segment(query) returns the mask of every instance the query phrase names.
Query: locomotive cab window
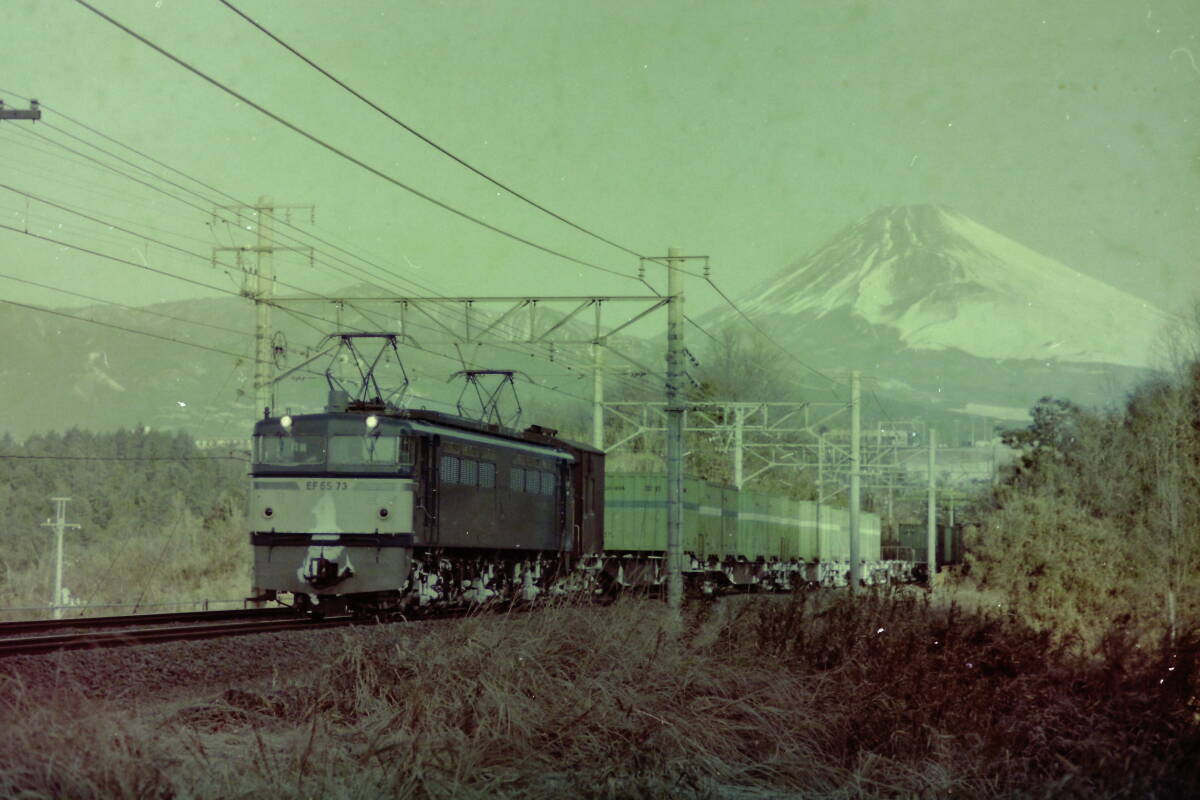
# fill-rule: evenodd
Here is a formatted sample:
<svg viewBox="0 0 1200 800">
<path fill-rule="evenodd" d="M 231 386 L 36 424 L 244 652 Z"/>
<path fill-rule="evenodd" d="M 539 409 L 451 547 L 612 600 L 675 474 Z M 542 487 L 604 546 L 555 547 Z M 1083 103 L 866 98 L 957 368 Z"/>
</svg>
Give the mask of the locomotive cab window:
<svg viewBox="0 0 1200 800">
<path fill-rule="evenodd" d="M 411 449 L 411 439 L 394 436 L 352 434 L 354 435 L 335 435 L 330 438 L 329 460 L 332 467 L 343 466 L 397 466 L 410 467 L 412 462 Z"/>
<path fill-rule="evenodd" d="M 254 459 L 256 463 L 274 466 L 284 466 L 325 465 L 325 438 L 321 436 L 276 434 L 277 435 L 255 435 L 254 440 Z"/>
</svg>

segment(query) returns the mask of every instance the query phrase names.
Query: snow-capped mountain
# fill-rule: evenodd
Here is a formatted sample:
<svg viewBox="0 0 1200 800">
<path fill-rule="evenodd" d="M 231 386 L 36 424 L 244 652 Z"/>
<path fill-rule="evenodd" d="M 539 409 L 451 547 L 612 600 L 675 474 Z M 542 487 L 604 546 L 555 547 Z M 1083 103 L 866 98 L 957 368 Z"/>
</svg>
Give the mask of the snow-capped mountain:
<svg viewBox="0 0 1200 800">
<path fill-rule="evenodd" d="M 1115 364 L 1138 367 L 1149 365 L 1154 338 L 1167 322 L 1167 315 L 1147 302 L 1065 266 L 944 207 L 914 206 L 881 209 L 845 231 L 816 253 L 791 266 L 752 294 L 745 307 L 751 313 L 806 315 L 819 318 L 838 310 L 848 310 L 869 324 L 892 328 L 906 347 L 927 350 L 958 349 L 975 356 L 996 359 L 1028 359 Z"/>
<path fill-rule="evenodd" d="M 740 306 L 819 369 L 857 368 L 876 377 L 880 383 L 935 402 L 948 410 L 983 406 L 1025 408 L 1043 394 L 1066 396 L 1083 403 L 1112 402 L 1112 394 L 1144 374 L 1155 358 L 1155 343 L 1170 318 L 1150 303 L 1076 271 L 942 206 L 885 207 L 845 229 L 827 244 L 741 296 Z M 721 312 L 713 322 L 734 321 L 733 312 Z"/>
</svg>

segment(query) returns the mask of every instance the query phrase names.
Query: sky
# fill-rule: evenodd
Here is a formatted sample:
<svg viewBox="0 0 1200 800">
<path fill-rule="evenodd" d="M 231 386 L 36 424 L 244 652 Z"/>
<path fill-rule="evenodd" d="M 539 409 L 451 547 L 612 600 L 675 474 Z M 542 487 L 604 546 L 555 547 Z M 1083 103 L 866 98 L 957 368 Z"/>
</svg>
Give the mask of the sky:
<svg viewBox="0 0 1200 800">
<path fill-rule="evenodd" d="M 276 253 L 281 293 L 330 292 L 362 279 L 344 261 L 387 275 L 388 287 L 419 295 L 644 295 L 635 254 L 660 257 L 671 247 L 710 258 L 712 281 L 735 298 L 883 205 L 941 203 L 1056 260 L 1173 311 L 1200 293 L 1200 135 L 1200 4 L 1192 0 L 943 0 L 750 2 L 483 0 L 231 0 L 238 8 L 322 67 L 448 151 L 556 213 L 626 249 L 593 238 L 505 193 L 351 96 L 216 0 L 88 0 L 98 9 L 223 84 L 391 179 L 386 180 L 310 141 L 165 58 L 74 0 L 8 0 L 0 59 L 0 98 L 12 109 L 34 96 L 47 106 L 42 122 L 0 121 L 0 222 L 1 274 L 135 306 L 217 292 L 136 268 L 139 263 L 228 291 L 240 286 L 230 251 L 217 251 L 224 268 L 212 267 L 213 249 L 254 244 L 254 233 L 213 217 L 213 191 L 181 203 L 87 160 L 98 157 L 130 174 L 136 170 L 89 149 L 96 144 L 191 188 L 195 185 L 101 137 L 102 133 L 231 196 L 222 205 L 270 196 L 297 229 L 324 239 L 311 263 L 306 250 Z M 59 307 L 90 300 L 3 279 L 0 298 Z M 515 241 L 445 210 L 394 183 L 402 183 L 470 216 L 593 267 Z M 703 311 L 721 300 L 703 281 L 688 278 L 688 309 Z M 651 263 L 645 277 L 665 292 L 662 269 Z M 67 206 L 101 221 L 54 209 L 26 194 Z M 368 267 L 331 245 L 370 259 Z"/>
</svg>

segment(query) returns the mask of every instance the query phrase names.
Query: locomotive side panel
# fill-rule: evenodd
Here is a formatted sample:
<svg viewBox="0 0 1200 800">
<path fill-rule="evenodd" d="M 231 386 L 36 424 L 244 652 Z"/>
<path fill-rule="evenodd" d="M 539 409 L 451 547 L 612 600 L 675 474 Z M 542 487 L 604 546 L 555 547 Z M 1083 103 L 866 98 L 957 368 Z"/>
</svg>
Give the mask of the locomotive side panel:
<svg viewBox="0 0 1200 800">
<path fill-rule="evenodd" d="M 550 551 L 563 547 L 566 518 L 567 486 L 564 480 L 563 458 L 548 450 L 497 441 L 473 441 L 443 436 L 436 456 L 437 508 L 437 545 L 444 548 Z"/>
</svg>

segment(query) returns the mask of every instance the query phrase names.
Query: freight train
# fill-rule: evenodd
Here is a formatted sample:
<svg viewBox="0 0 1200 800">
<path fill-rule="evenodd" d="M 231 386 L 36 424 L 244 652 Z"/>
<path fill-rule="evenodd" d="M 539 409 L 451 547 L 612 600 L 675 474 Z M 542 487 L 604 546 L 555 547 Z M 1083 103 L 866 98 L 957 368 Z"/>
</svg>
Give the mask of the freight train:
<svg viewBox="0 0 1200 800">
<path fill-rule="evenodd" d="M 264 417 L 254 425 L 250 519 L 256 601 L 291 599 L 305 613 L 389 613 L 419 606 L 477 603 L 496 599 L 529 600 L 543 594 L 663 585 L 665 578 L 666 484 L 662 475 L 606 474 L 602 451 L 560 438 L 555 430 L 534 426 L 518 431 L 428 410 L 400 409 L 381 402 L 362 402 L 333 391 L 324 413 Z M 846 511 L 687 480 L 684 489 L 684 575 L 686 588 L 706 594 L 733 587 L 785 590 L 802 583 L 844 584 L 849 568 Z M 863 573 L 872 580 L 894 579 L 910 566 L 879 561 L 879 519 L 873 514 L 861 514 Z"/>
</svg>

